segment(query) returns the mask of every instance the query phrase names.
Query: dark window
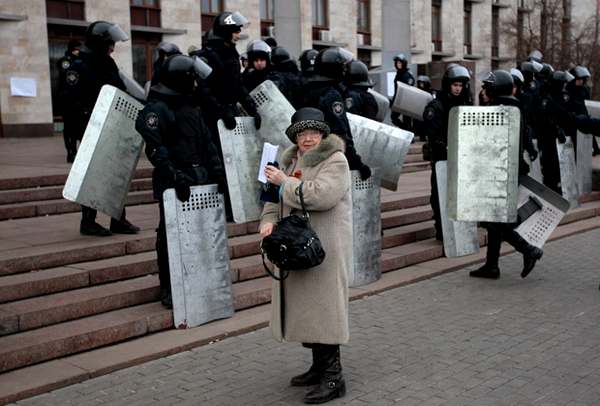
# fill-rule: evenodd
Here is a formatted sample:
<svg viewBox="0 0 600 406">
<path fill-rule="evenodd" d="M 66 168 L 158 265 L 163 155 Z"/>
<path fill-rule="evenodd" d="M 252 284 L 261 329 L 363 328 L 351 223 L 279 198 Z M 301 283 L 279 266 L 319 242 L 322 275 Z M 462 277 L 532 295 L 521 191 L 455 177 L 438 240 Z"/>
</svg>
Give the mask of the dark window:
<svg viewBox="0 0 600 406">
<path fill-rule="evenodd" d="M 215 16 L 223 12 L 224 10 L 223 0 L 201 0 L 201 23 L 203 32 L 205 32 L 212 27 L 213 21 Z"/>
<path fill-rule="evenodd" d="M 261 31 L 261 35 L 266 36 L 272 36 L 269 27 L 274 26 L 274 10 L 273 6 L 274 0 L 260 0 L 260 13 Z"/>
<path fill-rule="evenodd" d="M 435 52 L 442 52 L 442 25 L 441 21 L 442 11 L 442 7 L 441 0 L 432 0 L 432 39 L 433 47 Z"/>
<path fill-rule="evenodd" d="M 46 5 L 47 17 L 56 18 L 70 19 L 75 20 L 85 20 L 84 7 L 84 0 L 47 0 Z"/>
<path fill-rule="evenodd" d="M 371 68 L 372 64 L 372 58 L 371 51 L 362 49 L 358 49 L 357 52 L 357 59 L 361 61 L 366 64 L 368 68 Z"/>
<path fill-rule="evenodd" d="M 362 44 L 367 45 L 371 44 L 370 16 L 370 0 L 357 0 L 357 4 L 358 8 L 357 13 L 357 31 L 359 35 L 362 35 Z"/>
<path fill-rule="evenodd" d="M 153 61 L 158 57 L 156 49 L 161 40 L 161 34 L 141 33 L 132 33 L 132 51 L 133 73 L 133 77 L 139 84 L 144 85 L 146 81 L 150 80 L 152 76 Z"/>
<path fill-rule="evenodd" d="M 517 60 L 519 61 L 523 60 L 525 55 L 524 44 L 524 14 L 525 14 L 523 10 L 519 9 L 517 12 Z"/>
<path fill-rule="evenodd" d="M 323 30 L 328 30 L 328 20 L 327 16 L 328 12 L 328 0 L 312 0 L 312 16 L 313 36 L 313 40 L 320 40 L 319 32 Z"/>
<path fill-rule="evenodd" d="M 143 26 L 160 27 L 161 25 L 160 13 L 161 13 L 159 0 L 131 0 L 130 2 L 131 8 L 131 25 Z"/>
<path fill-rule="evenodd" d="M 464 45 L 466 54 L 472 54 L 472 5 L 470 1 L 465 0 L 464 3 Z"/>
<path fill-rule="evenodd" d="M 492 53 L 492 57 L 499 57 L 499 7 L 492 7 L 492 50 L 491 48 Z"/>
</svg>

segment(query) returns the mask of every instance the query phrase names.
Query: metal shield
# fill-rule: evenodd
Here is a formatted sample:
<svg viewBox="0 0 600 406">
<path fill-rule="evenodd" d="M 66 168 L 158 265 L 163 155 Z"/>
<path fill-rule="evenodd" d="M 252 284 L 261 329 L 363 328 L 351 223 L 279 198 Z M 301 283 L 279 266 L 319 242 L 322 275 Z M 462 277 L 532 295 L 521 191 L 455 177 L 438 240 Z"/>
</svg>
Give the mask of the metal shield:
<svg viewBox="0 0 600 406">
<path fill-rule="evenodd" d="M 579 190 L 578 188 L 574 146 L 571 137 L 567 136 L 565 143 L 561 143 L 556 140 L 558 159 L 560 168 L 561 186 L 563 197 L 568 200 L 572 208 L 578 207 Z"/>
<path fill-rule="evenodd" d="M 585 105 L 587 109 L 590 116 L 590 117 L 595 118 L 600 118 L 600 102 L 598 101 L 589 100 L 585 100 Z"/>
<path fill-rule="evenodd" d="M 230 199 L 234 221 L 240 223 L 256 220 L 260 218 L 263 206 L 260 200 L 261 184 L 257 179 L 264 142 L 258 134 L 252 117 L 236 117 L 237 124 L 234 130 L 228 130 L 220 119 L 218 125 L 221 143 Z"/>
<path fill-rule="evenodd" d="M 520 131 L 520 110 L 515 106 L 474 107 L 470 106 L 459 106 L 451 109 L 449 117 L 448 132 L 448 215 L 451 219 L 461 221 L 515 222 L 517 218 L 518 176 Z"/>
<path fill-rule="evenodd" d="M 535 197 L 538 201 L 542 203 L 542 209 L 536 212 L 524 221 L 516 228 L 516 232 L 529 243 L 541 249 L 549 237 L 559 224 L 561 220 L 569 209 L 569 202 L 561 196 L 550 189 L 541 183 L 528 176 L 524 176 L 520 178 L 519 194 L 519 208 L 528 201 L 530 196 Z"/>
<path fill-rule="evenodd" d="M 442 226 L 444 251 L 445 257 L 457 257 L 477 253 L 480 249 L 477 227 L 477 222 L 455 221 L 449 218 L 447 212 L 447 161 L 438 161 L 435 166 L 441 220 Z"/>
<path fill-rule="evenodd" d="M 536 139 L 532 140 L 532 141 L 535 148 L 538 153 L 538 158 L 532 162 L 527 152 L 523 150 L 523 156 L 526 163 L 528 164 L 530 169 L 529 174 L 532 178 L 541 183 L 543 182 L 543 176 L 541 171 L 541 167 L 540 160 L 541 162 L 540 153 L 541 153 L 538 148 L 538 144 Z"/>
<path fill-rule="evenodd" d="M 576 172 L 578 189 L 580 194 L 587 194 L 592 192 L 592 169 L 593 135 L 583 133 L 578 131 L 577 136 Z"/>
<path fill-rule="evenodd" d="M 279 145 L 279 152 L 283 151 L 292 144 L 285 132 L 291 123 L 291 118 L 295 111 L 293 107 L 272 81 L 266 80 L 254 89 L 250 94 L 256 105 L 262 120 L 261 127 L 257 133 L 263 142 L 268 142 L 275 145 Z"/>
<path fill-rule="evenodd" d="M 163 195 L 174 317 L 174 323 L 177 328 L 188 328 L 200 325 L 213 320 L 232 316 L 234 312 L 225 217 L 223 196 L 217 192 L 217 185 L 192 186 L 189 201 L 183 202 L 178 200 L 174 189 L 167 189 Z"/>
<path fill-rule="evenodd" d="M 352 273 L 349 277 L 349 286 L 354 287 L 362 286 L 378 280 L 381 276 L 381 226 L 380 193 L 377 170 L 374 170 L 371 177 L 363 182 L 358 171 L 352 171 L 352 197 L 353 237 L 353 262 Z"/>
<path fill-rule="evenodd" d="M 125 84 L 127 93 L 139 100 L 146 100 L 147 94 L 144 88 L 138 83 L 127 75 L 123 71 L 119 70 L 119 75 L 121 79 Z"/>
<path fill-rule="evenodd" d="M 390 107 L 389 99 L 382 94 L 370 88 L 368 89 L 368 93 L 372 94 L 377 104 L 378 108 L 377 116 L 376 117 L 376 121 L 383 122 L 389 111 Z"/>
<path fill-rule="evenodd" d="M 418 120 L 423 120 L 423 113 L 427 104 L 434 98 L 431 94 L 420 89 L 415 86 L 411 86 L 401 82 L 397 82 L 397 91 L 391 108 L 394 112 L 409 116 Z"/>
<path fill-rule="evenodd" d="M 139 110 L 144 106 L 127 94 L 112 86 L 104 85 L 100 92 L 86 129 L 79 149 L 63 190 L 63 198 L 98 210 L 115 218 L 120 218 L 124 207 L 129 188 L 143 145 L 143 139 L 134 128 Z"/>
<path fill-rule="evenodd" d="M 414 134 L 396 127 L 382 123 L 360 116 L 349 113 L 347 114 L 356 150 L 366 164 L 373 168 L 379 168 L 381 182 L 381 186 L 391 190 L 397 191 L 398 181 L 405 158 L 409 150 Z"/>
</svg>

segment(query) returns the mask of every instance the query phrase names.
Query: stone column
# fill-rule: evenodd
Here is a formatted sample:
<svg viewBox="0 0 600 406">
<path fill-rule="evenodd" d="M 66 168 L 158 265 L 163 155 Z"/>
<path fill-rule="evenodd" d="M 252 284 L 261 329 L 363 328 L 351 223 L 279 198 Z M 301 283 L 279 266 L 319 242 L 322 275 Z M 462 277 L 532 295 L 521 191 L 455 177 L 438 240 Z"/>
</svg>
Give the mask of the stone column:
<svg viewBox="0 0 600 406">
<path fill-rule="evenodd" d="M 370 5 L 370 19 L 371 41 L 371 45 L 375 47 L 382 47 L 382 17 L 382 0 L 371 0 Z M 382 66 L 382 51 L 371 51 L 371 60 L 372 66 Z"/>
<path fill-rule="evenodd" d="M 173 35 L 163 34 L 163 40 L 176 44 L 184 54 L 187 54 L 187 50 L 190 45 L 194 45 L 200 49 L 201 43 L 201 19 L 200 2 L 196 0 L 179 0 L 177 1 L 165 1 L 161 2 L 161 23 L 163 28 L 178 29 L 184 29 L 188 33 L 181 35 Z"/>
<path fill-rule="evenodd" d="M 354 0 L 349 0 L 339 1 L 330 1 L 328 10 L 329 14 L 329 28 L 331 33 L 332 41 L 338 43 L 347 44 L 343 46 L 356 56 L 357 34 L 357 2 Z"/>
<path fill-rule="evenodd" d="M 275 37 L 279 44 L 286 48 L 293 57 L 298 58 L 302 51 L 306 49 L 312 48 L 312 23 L 311 21 L 312 11 L 310 2 L 299 0 L 274 0 L 274 15 Z"/>
<path fill-rule="evenodd" d="M 27 17 L 19 21 L 0 21 L 0 36 L 2 43 L 0 50 L 0 102 L 1 120 L 3 128 L 2 133 L 4 137 L 27 136 L 47 136 L 53 133 L 53 119 L 51 97 L 50 75 L 46 13 L 46 5 L 44 0 L 2 0 L 0 4 L 0 13 Z M 11 96 L 10 83 L 11 77 L 28 78 L 36 81 L 37 97 L 29 97 Z"/>
<path fill-rule="evenodd" d="M 432 22 L 431 15 L 431 0 L 423 0 L 419 1 L 411 1 L 411 40 L 412 62 L 418 64 L 425 64 L 431 61 L 432 44 L 431 39 Z"/>
<path fill-rule="evenodd" d="M 464 33 L 464 11 L 463 0 L 443 0 L 442 5 L 442 52 L 452 54 L 453 55 L 443 59 L 452 60 L 459 60 L 463 59 L 464 51 L 463 53 L 464 43 L 463 39 Z"/>
</svg>

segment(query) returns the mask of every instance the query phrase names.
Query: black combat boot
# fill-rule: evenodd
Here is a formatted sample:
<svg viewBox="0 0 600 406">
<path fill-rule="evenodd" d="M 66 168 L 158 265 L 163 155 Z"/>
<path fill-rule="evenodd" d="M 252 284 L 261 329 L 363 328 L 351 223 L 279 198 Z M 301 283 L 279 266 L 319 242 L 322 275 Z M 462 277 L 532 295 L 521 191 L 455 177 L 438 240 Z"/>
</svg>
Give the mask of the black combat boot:
<svg viewBox="0 0 600 406">
<path fill-rule="evenodd" d="M 125 214 L 125 209 L 123 209 L 122 217 L 118 220 L 111 218 L 110 231 L 114 233 L 127 234 L 137 234 L 140 230 L 140 228 L 132 224 L 126 219 Z"/>
<path fill-rule="evenodd" d="M 90 208 L 82 205 L 82 219 L 80 225 L 80 234 L 85 235 L 95 236 L 99 236 L 103 237 L 112 235 L 111 231 L 103 227 L 95 221 L 96 215 L 97 214 L 96 210 Z"/>
<path fill-rule="evenodd" d="M 162 305 L 166 307 L 168 309 L 173 309 L 171 289 L 161 289 L 161 301 Z"/>
<path fill-rule="evenodd" d="M 312 354 L 313 362 L 311 366 L 308 371 L 302 374 L 293 377 L 290 382 L 291 386 L 309 386 L 319 384 L 322 372 L 321 369 L 319 353 L 318 352 L 318 348 L 312 348 Z"/>
<path fill-rule="evenodd" d="M 322 350 L 319 351 L 319 356 L 323 366 L 323 372 L 319 383 L 317 387 L 306 394 L 303 400 L 308 404 L 321 404 L 337 398 L 344 397 L 346 390 L 346 386 L 342 374 L 339 345 L 324 345 Z"/>
<path fill-rule="evenodd" d="M 529 245 L 530 248 L 525 252 L 523 254 L 523 269 L 521 273 L 521 278 L 526 278 L 531 271 L 534 267 L 536 262 L 541 258 L 543 254 L 543 250 L 531 245 Z"/>
<path fill-rule="evenodd" d="M 498 267 L 494 267 L 486 264 L 484 265 L 478 269 L 470 272 L 469 274 L 471 277 L 475 277 L 493 279 L 499 279 L 500 275 L 500 272 Z"/>
</svg>

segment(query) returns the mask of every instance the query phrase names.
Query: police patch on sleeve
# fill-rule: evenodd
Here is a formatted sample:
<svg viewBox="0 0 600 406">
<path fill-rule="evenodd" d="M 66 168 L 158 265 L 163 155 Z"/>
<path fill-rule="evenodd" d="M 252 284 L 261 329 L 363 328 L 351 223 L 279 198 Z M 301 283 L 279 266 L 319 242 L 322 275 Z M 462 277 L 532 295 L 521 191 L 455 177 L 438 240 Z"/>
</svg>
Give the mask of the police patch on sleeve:
<svg viewBox="0 0 600 406">
<path fill-rule="evenodd" d="M 156 129 L 158 126 L 159 120 L 157 114 L 153 112 L 151 112 L 145 115 L 145 121 L 147 128 L 152 129 Z"/>
<path fill-rule="evenodd" d="M 69 60 L 66 59 L 62 61 L 61 65 L 62 69 L 66 70 L 67 69 L 71 66 L 71 64 Z"/>
<path fill-rule="evenodd" d="M 66 72 L 66 82 L 70 85 L 75 85 L 78 83 L 79 79 L 79 74 L 76 72 L 71 70 Z"/>
<path fill-rule="evenodd" d="M 429 107 L 430 108 L 426 108 L 426 109 L 423 116 L 425 120 L 432 120 L 434 117 L 435 113 L 433 108 Z"/>
<path fill-rule="evenodd" d="M 343 114 L 344 110 L 343 104 L 341 102 L 337 101 L 332 104 L 332 110 L 336 115 L 340 115 Z"/>
<path fill-rule="evenodd" d="M 348 110 L 352 109 L 353 105 L 353 99 L 350 97 L 345 99 L 345 102 L 347 110 Z"/>
</svg>

